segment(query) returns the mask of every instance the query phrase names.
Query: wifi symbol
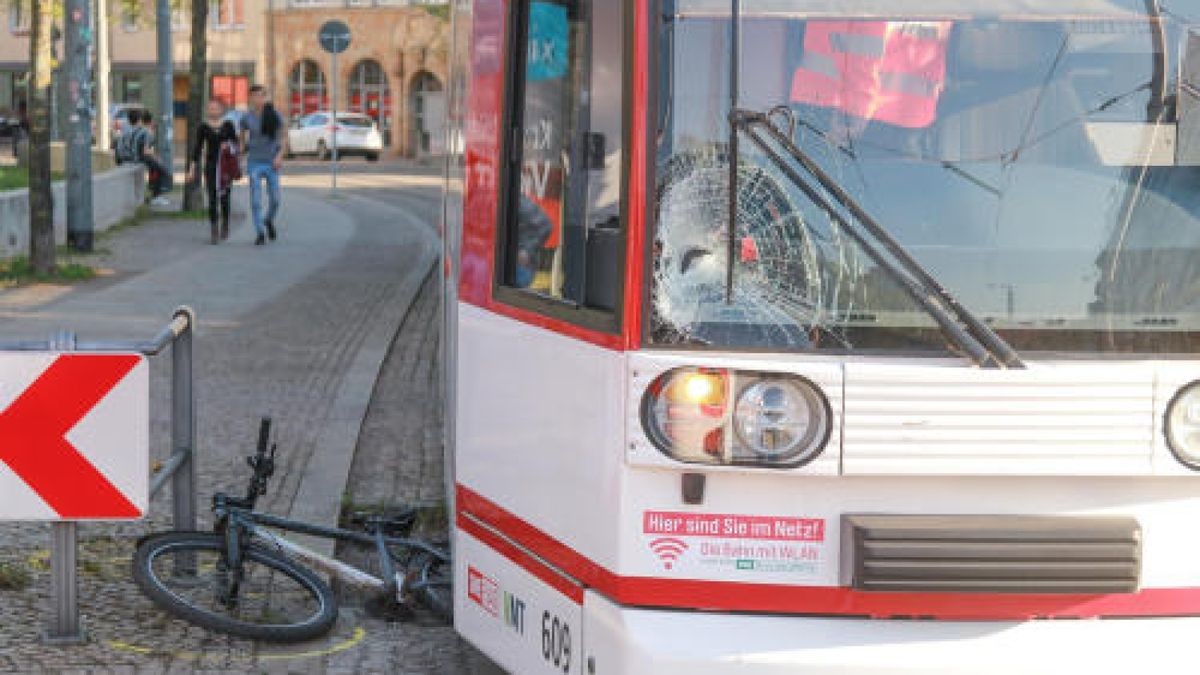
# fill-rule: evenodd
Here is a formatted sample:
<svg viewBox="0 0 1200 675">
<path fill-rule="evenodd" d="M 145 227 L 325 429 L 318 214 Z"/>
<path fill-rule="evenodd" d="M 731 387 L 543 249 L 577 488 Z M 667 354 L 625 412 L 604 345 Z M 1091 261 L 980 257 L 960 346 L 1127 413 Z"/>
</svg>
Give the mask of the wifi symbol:
<svg viewBox="0 0 1200 675">
<path fill-rule="evenodd" d="M 684 541 L 674 538 L 664 537 L 652 541 L 648 544 L 651 550 L 664 564 L 664 568 L 668 570 L 672 569 L 673 565 L 682 555 L 687 550 L 688 546 Z"/>
</svg>

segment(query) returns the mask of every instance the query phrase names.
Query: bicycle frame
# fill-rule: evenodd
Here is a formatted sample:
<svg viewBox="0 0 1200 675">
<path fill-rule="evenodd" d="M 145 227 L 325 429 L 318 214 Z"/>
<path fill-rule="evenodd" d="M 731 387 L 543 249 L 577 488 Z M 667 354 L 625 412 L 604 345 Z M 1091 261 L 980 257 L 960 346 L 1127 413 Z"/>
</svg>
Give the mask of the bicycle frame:
<svg viewBox="0 0 1200 675">
<path fill-rule="evenodd" d="M 324 572 L 354 586 L 375 590 L 401 598 L 410 589 L 405 587 L 403 577 L 398 575 L 388 547 L 398 546 L 427 553 L 444 562 L 450 561 L 446 553 L 418 539 L 386 536 L 381 527 L 370 533 L 321 526 L 254 511 L 230 504 L 231 498 L 223 494 L 214 496 L 214 511 L 218 518 L 217 530 L 225 535 L 227 559 L 232 569 L 238 569 L 243 545 L 242 532 L 288 553 Z M 353 566 L 324 555 L 273 533 L 263 528 L 270 528 L 312 536 L 374 547 L 379 559 L 383 578 L 376 577 Z"/>
<path fill-rule="evenodd" d="M 351 585 L 381 592 L 402 602 L 406 594 L 428 583 L 424 578 L 406 586 L 406 577 L 397 573 L 389 547 L 396 546 L 429 554 L 442 563 L 450 563 L 448 554 L 418 539 L 385 535 L 383 522 L 368 522 L 369 533 L 311 524 L 255 511 L 258 497 L 265 494 L 268 480 L 273 475 L 276 445 L 270 442 L 271 419 L 263 417 L 260 427 L 256 453 L 247 460 L 254 472 L 243 499 L 221 493 L 214 494 L 212 509 L 216 519 L 215 531 L 225 539 L 225 563 L 234 573 L 224 593 L 223 602 L 236 605 L 242 566 L 242 549 L 247 542 L 242 533 L 290 554 L 319 570 Z M 322 538 L 374 547 L 380 563 L 382 579 L 373 575 L 272 533 L 264 527 Z"/>
</svg>

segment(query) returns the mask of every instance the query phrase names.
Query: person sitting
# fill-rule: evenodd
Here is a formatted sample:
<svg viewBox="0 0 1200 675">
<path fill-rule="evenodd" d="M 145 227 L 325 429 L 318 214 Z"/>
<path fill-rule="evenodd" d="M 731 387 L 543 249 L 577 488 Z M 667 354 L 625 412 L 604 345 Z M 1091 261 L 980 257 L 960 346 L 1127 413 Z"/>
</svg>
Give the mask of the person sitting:
<svg viewBox="0 0 1200 675">
<path fill-rule="evenodd" d="M 154 136 L 152 128 L 153 117 L 149 111 L 142 111 L 137 116 L 137 124 L 134 128 L 132 141 L 134 149 L 134 157 L 147 168 L 150 204 L 156 206 L 169 206 L 169 201 L 164 194 L 167 190 L 169 176 L 164 168 L 152 152 L 154 145 Z M 130 118 L 132 124 L 134 115 L 131 111 Z"/>
<path fill-rule="evenodd" d="M 119 165 L 126 163 L 139 161 L 135 153 L 133 140 L 135 136 L 134 131 L 138 126 L 141 113 L 141 109 L 132 109 L 127 111 L 125 117 L 117 119 L 114 123 L 113 130 L 116 135 L 113 148 L 116 162 Z"/>
</svg>

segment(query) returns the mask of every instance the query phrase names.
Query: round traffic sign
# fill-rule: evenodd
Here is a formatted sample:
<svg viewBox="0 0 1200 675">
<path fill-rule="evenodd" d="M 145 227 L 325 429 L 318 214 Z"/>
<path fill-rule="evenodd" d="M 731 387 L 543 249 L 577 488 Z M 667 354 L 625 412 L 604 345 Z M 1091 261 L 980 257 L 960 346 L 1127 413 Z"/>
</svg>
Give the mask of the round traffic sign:
<svg viewBox="0 0 1200 675">
<path fill-rule="evenodd" d="M 337 54 L 346 50 L 350 44 L 350 28 L 341 20 L 329 20 L 324 23 L 319 30 L 318 37 L 320 45 L 326 52 Z"/>
</svg>

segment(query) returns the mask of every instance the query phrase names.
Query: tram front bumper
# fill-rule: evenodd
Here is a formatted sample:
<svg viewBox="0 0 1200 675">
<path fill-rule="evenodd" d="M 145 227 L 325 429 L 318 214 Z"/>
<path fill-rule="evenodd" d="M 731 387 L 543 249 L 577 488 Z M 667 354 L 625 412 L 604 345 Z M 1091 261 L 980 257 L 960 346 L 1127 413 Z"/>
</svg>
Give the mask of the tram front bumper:
<svg viewBox="0 0 1200 675">
<path fill-rule="evenodd" d="M 597 675 L 729 675 L 794 675 L 798 673 L 827 673 L 859 675 L 933 673 L 1027 675 L 1033 673 L 1152 673 L 1156 675 L 1200 672 L 1200 663 L 1194 653 L 1194 636 L 1200 635 L 1200 618 L 1163 618 L 995 622 L 880 620 L 852 618 L 830 618 L 638 609 L 619 606 L 592 591 L 587 593 L 584 605 L 584 633 L 590 666 L 583 671 Z"/>
</svg>

